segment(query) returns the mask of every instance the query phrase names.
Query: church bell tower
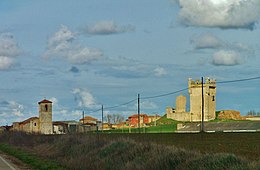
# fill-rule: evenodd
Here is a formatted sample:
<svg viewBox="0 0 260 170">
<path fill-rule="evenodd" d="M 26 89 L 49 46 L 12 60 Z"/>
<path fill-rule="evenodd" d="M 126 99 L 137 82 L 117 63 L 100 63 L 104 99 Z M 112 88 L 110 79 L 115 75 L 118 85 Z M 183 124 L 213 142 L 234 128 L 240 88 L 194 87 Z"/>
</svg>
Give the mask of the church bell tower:
<svg viewBox="0 0 260 170">
<path fill-rule="evenodd" d="M 39 124 L 40 128 L 39 130 L 41 134 L 51 134 L 53 133 L 52 116 L 52 102 L 48 100 L 45 99 L 43 100 L 39 102 L 38 101 L 39 109 Z"/>
</svg>

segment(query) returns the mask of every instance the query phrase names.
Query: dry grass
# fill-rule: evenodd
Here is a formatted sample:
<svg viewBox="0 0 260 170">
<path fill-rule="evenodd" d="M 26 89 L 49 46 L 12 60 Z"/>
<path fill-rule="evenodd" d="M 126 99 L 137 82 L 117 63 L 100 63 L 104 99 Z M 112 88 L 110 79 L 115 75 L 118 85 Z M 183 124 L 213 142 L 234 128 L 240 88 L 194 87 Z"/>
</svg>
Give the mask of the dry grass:
<svg viewBox="0 0 260 170">
<path fill-rule="evenodd" d="M 187 148 L 195 146 L 199 148 L 203 146 L 196 146 L 196 140 L 202 140 L 205 136 L 192 135 L 188 134 L 184 135 L 158 134 L 151 135 L 141 134 L 130 135 L 98 134 L 77 134 L 54 136 L 29 135 L 21 133 L 9 133 L 0 135 L 0 141 L 21 148 L 25 151 L 33 153 L 39 157 L 45 159 L 54 160 L 68 169 L 116 169 L 114 170 L 121 169 L 151 169 L 149 170 L 158 169 L 179 169 L 183 170 L 194 169 L 260 169 L 260 162 L 255 160 L 251 161 L 245 158 L 238 157 L 234 154 L 224 153 L 213 153 L 213 149 L 209 149 L 209 153 L 203 153 L 196 151 L 192 151 L 189 149 L 181 149 L 173 146 L 173 140 L 176 142 L 177 146 L 184 146 L 190 143 L 191 145 Z M 223 137 L 209 136 L 204 142 L 206 147 L 208 142 L 214 139 L 216 140 L 223 139 Z M 221 148 L 213 142 L 216 148 Z M 183 145 L 180 145 L 179 141 L 183 141 Z"/>
</svg>

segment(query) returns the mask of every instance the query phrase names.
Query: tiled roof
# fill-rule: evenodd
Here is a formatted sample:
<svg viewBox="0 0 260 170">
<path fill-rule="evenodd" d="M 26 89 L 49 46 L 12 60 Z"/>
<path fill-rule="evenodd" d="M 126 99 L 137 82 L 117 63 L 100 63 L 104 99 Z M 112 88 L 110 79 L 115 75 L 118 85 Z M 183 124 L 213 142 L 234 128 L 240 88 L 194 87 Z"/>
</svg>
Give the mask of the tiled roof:
<svg viewBox="0 0 260 170">
<path fill-rule="evenodd" d="M 45 99 L 39 102 L 38 103 L 38 104 L 45 103 L 53 103 L 50 101 Z"/>
<path fill-rule="evenodd" d="M 97 119 L 90 116 L 85 116 L 84 119 L 85 120 L 97 121 Z M 79 120 L 82 121 L 83 121 L 83 117 L 82 119 Z"/>
<path fill-rule="evenodd" d="M 37 117 L 33 117 L 29 118 L 19 123 L 21 125 L 27 124 L 28 123 L 33 120 L 38 119 L 40 118 Z"/>
</svg>

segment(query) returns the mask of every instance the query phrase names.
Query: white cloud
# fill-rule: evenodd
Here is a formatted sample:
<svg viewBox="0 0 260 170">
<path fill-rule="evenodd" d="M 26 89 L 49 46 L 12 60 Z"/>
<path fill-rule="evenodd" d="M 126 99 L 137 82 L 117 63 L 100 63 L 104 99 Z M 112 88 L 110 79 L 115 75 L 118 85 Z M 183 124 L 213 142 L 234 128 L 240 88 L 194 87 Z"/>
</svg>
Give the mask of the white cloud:
<svg viewBox="0 0 260 170">
<path fill-rule="evenodd" d="M 230 28 L 244 28 L 253 29 L 254 25 L 259 21 L 260 13 L 260 0 L 177 0 L 180 7 L 179 18 L 182 23 L 187 26 L 198 26 L 209 27 Z"/>
<path fill-rule="evenodd" d="M 76 40 L 76 34 L 71 31 L 65 26 L 61 26 L 60 30 L 48 39 L 48 45 L 44 55 L 45 58 L 53 58 L 58 57 L 66 60 L 71 63 L 76 64 L 83 64 L 88 63 L 92 61 L 97 60 L 101 58 L 103 54 L 101 50 L 93 48 L 86 47 L 82 47 L 82 46 L 73 42 Z"/>
<path fill-rule="evenodd" d="M 167 75 L 167 71 L 162 67 L 152 65 L 143 63 L 137 60 L 135 60 L 123 57 L 119 57 L 115 58 L 106 58 L 106 60 L 103 60 L 102 67 L 103 68 L 101 71 L 97 71 L 96 73 L 107 76 L 111 76 L 119 78 L 132 78 L 151 77 L 155 77 L 153 76 L 160 77 L 166 75 Z"/>
<path fill-rule="evenodd" d="M 154 71 L 154 75 L 158 77 L 161 77 L 167 75 L 167 71 L 162 67 L 158 67 L 153 70 Z"/>
<path fill-rule="evenodd" d="M 82 111 L 78 110 L 74 110 L 76 111 L 72 111 L 72 116 L 81 116 L 82 115 Z"/>
<path fill-rule="evenodd" d="M 125 32 L 129 32 L 134 30 L 134 27 L 130 25 L 124 26 L 119 26 L 113 21 L 100 21 L 91 26 L 88 26 L 85 31 L 89 34 L 95 34 L 104 35 L 120 33 Z"/>
<path fill-rule="evenodd" d="M 239 65 L 243 63 L 243 61 L 240 55 L 240 54 L 235 51 L 229 51 L 221 50 L 217 52 L 213 55 L 213 57 L 212 64 L 218 66 L 230 66 Z"/>
<path fill-rule="evenodd" d="M 0 33 L 0 56 L 15 57 L 20 55 L 24 52 L 19 48 L 18 44 L 15 39 L 13 35 L 14 34 L 8 33 Z"/>
<path fill-rule="evenodd" d="M 220 39 L 213 35 L 209 33 L 206 33 L 202 34 L 198 36 L 196 36 L 191 39 L 191 43 L 194 45 L 195 49 L 203 49 L 210 48 L 214 49 L 219 48 L 225 46 L 225 43 L 220 40 Z"/>
<path fill-rule="evenodd" d="M 53 105 L 58 105 L 58 99 L 54 97 L 50 98 L 50 101 L 52 101 Z"/>
<path fill-rule="evenodd" d="M 14 34 L 8 33 L 0 33 L 0 70 L 4 70 L 8 69 L 12 66 L 13 66 L 15 62 L 14 57 L 16 57 L 22 54 L 24 52 L 19 48 L 18 44 L 15 39 L 13 35 Z"/>
<path fill-rule="evenodd" d="M 78 106 L 81 107 L 92 108 L 96 108 L 97 106 L 97 104 L 94 97 L 93 96 L 89 91 L 85 89 L 84 89 L 77 88 L 73 89 L 72 93 L 78 96 L 75 96 L 79 98 L 78 100 L 77 98 L 78 102 Z"/>
<path fill-rule="evenodd" d="M 2 102 L 1 103 L 1 111 L 5 111 L 4 112 L 1 116 L 6 118 L 8 119 L 16 117 L 16 118 L 18 117 L 22 117 L 24 116 L 23 111 L 24 111 L 24 107 L 23 105 L 18 103 L 14 101 L 4 101 Z"/>
<path fill-rule="evenodd" d="M 0 56 L 0 70 L 4 70 L 10 68 L 14 63 L 14 59 L 13 59 L 9 57 L 4 56 Z"/>
</svg>

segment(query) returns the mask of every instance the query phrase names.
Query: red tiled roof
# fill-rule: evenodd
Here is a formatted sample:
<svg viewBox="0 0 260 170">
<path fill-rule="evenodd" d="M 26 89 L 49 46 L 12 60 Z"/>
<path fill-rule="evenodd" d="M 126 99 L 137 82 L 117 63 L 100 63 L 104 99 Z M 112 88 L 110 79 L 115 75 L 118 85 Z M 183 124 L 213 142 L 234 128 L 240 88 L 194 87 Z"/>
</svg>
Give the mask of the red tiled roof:
<svg viewBox="0 0 260 170">
<path fill-rule="evenodd" d="M 97 119 L 90 116 L 86 116 L 85 115 L 84 120 L 88 120 L 97 121 Z M 82 119 L 79 120 L 82 121 L 83 121 L 83 117 Z"/>
<path fill-rule="evenodd" d="M 28 123 L 33 120 L 38 119 L 40 118 L 37 117 L 33 117 L 29 118 L 19 123 L 21 125 L 27 124 Z"/>
<path fill-rule="evenodd" d="M 53 103 L 50 101 L 45 99 L 39 102 L 38 103 L 38 104 L 45 103 Z"/>
</svg>

